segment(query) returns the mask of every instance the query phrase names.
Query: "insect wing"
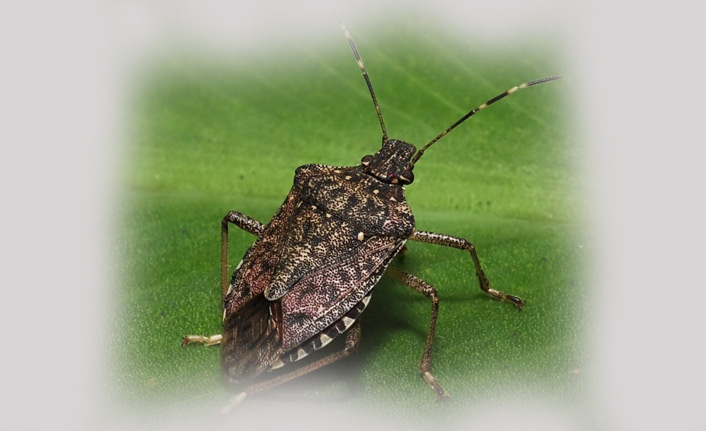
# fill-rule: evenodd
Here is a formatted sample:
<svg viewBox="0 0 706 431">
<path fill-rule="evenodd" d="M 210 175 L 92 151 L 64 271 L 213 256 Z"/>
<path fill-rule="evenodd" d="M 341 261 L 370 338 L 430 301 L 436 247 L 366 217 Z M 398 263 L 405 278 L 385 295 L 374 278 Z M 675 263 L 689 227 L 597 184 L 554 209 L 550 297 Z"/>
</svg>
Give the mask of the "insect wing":
<svg viewBox="0 0 706 431">
<path fill-rule="evenodd" d="M 355 227 L 346 221 L 334 216 L 324 208 L 299 200 L 288 221 L 288 227 L 281 237 L 282 246 L 274 277 L 265 290 L 265 297 L 270 300 L 278 300 L 292 289 L 297 282 L 308 274 L 323 267 L 334 265 L 350 253 L 355 253 L 357 248 L 362 247 L 364 243 L 358 239 L 358 232 Z"/>
<path fill-rule="evenodd" d="M 238 268 L 234 271 L 231 281 L 229 291 L 225 298 L 224 309 L 226 317 L 235 313 L 250 300 L 263 292 L 267 286 L 271 284 L 282 252 L 283 244 L 282 238 L 288 230 L 288 223 L 297 201 L 294 191 L 290 191 L 282 206 L 272 218 L 263 233 L 247 251 Z"/>
<path fill-rule="evenodd" d="M 267 370 L 282 352 L 281 347 L 282 335 L 281 326 L 277 324 L 280 320 L 279 303 L 268 301 L 260 294 L 243 304 L 236 313 L 229 315 L 224 322 L 224 328 L 222 344 L 221 357 L 224 373 L 229 382 L 236 384 L 256 376 Z"/>
<path fill-rule="evenodd" d="M 350 310 L 367 295 L 379 280 L 392 259 L 404 244 L 405 240 L 386 237 L 370 237 L 352 253 L 347 253 L 335 262 L 311 272 L 302 277 L 288 293 L 281 299 L 283 327 L 283 349 L 287 350 L 295 347 L 328 327 Z"/>
</svg>

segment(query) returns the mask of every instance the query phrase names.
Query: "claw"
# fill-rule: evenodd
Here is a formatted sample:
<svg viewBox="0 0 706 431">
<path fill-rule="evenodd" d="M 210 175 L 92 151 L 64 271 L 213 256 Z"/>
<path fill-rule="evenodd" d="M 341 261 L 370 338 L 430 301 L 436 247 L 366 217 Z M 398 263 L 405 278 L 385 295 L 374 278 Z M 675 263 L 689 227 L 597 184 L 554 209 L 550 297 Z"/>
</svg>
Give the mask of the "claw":
<svg viewBox="0 0 706 431">
<path fill-rule="evenodd" d="M 512 295 L 507 295 L 506 297 L 508 301 L 512 303 L 517 309 L 521 311 L 526 303 L 526 301 L 519 297 Z"/>
<path fill-rule="evenodd" d="M 219 345 L 222 339 L 222 334 L 217 334 L 209 337 L 198 335 L 189 335 L 185 336 L 181 344 L 183 347 L 193 343 L 199 343 L 203 344 L 207 346 Z"/>
<path fill-rule="evenodd" d="M 222 415 L 226 415 L 238 407 L 247 396 L 247 392 L 241 392 L 231 399 L 231 402 L 230 402 L 221 408 L 220 413 Z"/>
<path fill-rule="evenodd" d="M 422 377 L 436 393 L 436 401 L 438 402 L 442 400 L 448 399 L 449 397 L 433 375 L 428 371 L 420 373 Z"/>
<path fill-rule="evenodd" d="M 487 293 L 496 299 L 512 303 L 517 309 L 522 310 L 526 302 L 521 298 L 513 295 L 509 295 L 494 289 L 488 288 L 486 292 Z"/>
<path fill-rule="evenodd" d="M 450 396 L 445 393 L 444 393 L 440 395 L 437 395 L 436 402 L 445 402 L 445 401 L 450 399 Z"/>
</svg>

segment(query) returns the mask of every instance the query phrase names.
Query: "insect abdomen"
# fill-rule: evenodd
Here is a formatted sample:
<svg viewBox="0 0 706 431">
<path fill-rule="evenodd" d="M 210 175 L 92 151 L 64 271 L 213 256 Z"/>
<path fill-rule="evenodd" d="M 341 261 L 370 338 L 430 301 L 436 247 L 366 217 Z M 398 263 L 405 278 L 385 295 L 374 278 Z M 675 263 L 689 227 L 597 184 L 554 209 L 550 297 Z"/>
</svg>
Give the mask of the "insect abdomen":
<svg viewBox="0 0 706 431">
<path fill-rule="evenodd" d="M 350 328 L 367 306 L 371 297 L 371 292 L 365 297 L 341 318 L 326 329 L 308 340 L 298 347 L 289 351 L 284 353 L 279 360 L 271 367 L 274 369 L 284 366 L 286 364 L 297 361 L 317 350 L 321 349 L 329 343 L 335 338 L 343 333 Z"/>
</svg>

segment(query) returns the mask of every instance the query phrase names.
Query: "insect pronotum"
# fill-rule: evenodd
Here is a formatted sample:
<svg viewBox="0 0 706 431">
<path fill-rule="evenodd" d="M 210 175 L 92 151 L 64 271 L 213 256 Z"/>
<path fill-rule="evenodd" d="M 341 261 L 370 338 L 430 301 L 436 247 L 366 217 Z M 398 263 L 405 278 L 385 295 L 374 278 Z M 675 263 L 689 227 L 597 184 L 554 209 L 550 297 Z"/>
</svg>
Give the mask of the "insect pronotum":
<svg viewBox="0 0 706 431">
<path fill-rule="evenodd" d="M 517 85 L 472 109 L 418 150 L 412 145 L 401 140 L 389 139 L 381 111 L 366 69 L 349 32 L 343 29 L 370 93 L 382 132 L 382 146 L 375 154 L 364 156 L 359 165 L 344 167 L 310 164 L 297 168 L 293 187 L 272 219 L 266 225 L 234 210 L 230 212 L 222 220 L 221 287 L 223 303 L 223 333 L 208 337 L 195 335 L 186 336 L 182 343 L 220 344 L 223 369 L 226 379 L 240 390 L 226 410 L 238 405 L 246 396 L 281 384 L 346 357 L 356 349 L 360 339 L 360 326 L 357 319 L 367 306 L 375 286 L 384 272 L 431 299 L 431 311 L 429 327 L 419 369 L 421 377 L 435 392 L 437 399 L 448 398 L 447 394 L 431 372 L 431 354 L 440 299 L 435 288 L 423 279 L 388 265 L 409 240 L 445 246 L 467 251 L 471 258 L 480 287 L 488 295 L 522 309 L 525 300 L 492 288 L 482 268 L 474 246 L 466 239 L 445 234 L 418 230 L 404 193 L 404 186 L 414 182 L 413 169 L 426 150 L 467 119 L 501 99 L 523 89 L 560 78 L 551 76 Z M 258 237 L 231 275 L 228 260 L 228 228 L 231 223 Z M 297 361 L 320 349 L 341 334 L 345 335 L 344 347 L 304 366 L 266 379 L 263 374 Z"/>
</svg>

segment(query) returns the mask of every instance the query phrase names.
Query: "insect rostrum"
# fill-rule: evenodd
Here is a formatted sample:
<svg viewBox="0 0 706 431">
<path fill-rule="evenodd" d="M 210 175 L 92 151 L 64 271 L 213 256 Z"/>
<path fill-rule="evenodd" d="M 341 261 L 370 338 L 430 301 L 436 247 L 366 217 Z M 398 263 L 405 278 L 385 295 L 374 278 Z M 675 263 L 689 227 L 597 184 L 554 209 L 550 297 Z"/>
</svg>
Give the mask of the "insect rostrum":
<svg viewBox="0 0 706 431">
<path fill-rule="evenodd" d="M 470 111 L 419 150 L 411 144 L 395 139 L 388 139 L 382 115 L 369 78 L 350 34 L 345 33 L 370 91 L 383 133 L 382 146 L 375 154 L 364 156 L 359 165 L 344 167 L 310 164 L 296 168 L 293 186 L 278 211 L 266 225 L 238 212 L 230 211 L 222 221 L 221 285 L 224 308 L 222 334 L 207 337 L 190 335 L 184 338 L 183 345 L 198 342 L 209 345 L 220 344 L 223 369 L 226 379 L 241 390 L 230 406 L 236 405 L 248 395 L 280 384 L 341 359 L 354 351 L 360 339 L 360 327 L 357 319 L 367 306 L 376 284 L 385 272 L 431 299 L 430 324 L 419 370 L 422 377 L 435 392 L 437 399 L 447 398 L 446 393 L 431 372 L 431 354 L 437 318 L 439 301 L 436 289 L 420 278 L 389 266 L 408 240 L 440 245 L 468 251 L 482 290 L 493 297 L 523 309 L 524 300 L 491 288 L 472 244 L 465 239 L 449 235 L 416 230 L 414 217 L 406 199 L 404 186 L 414 182 L 413 168 L 424 151 L 469 117 L 493 103 L 520 89 L 559 78 L 554 76 L 522 84 L 502 93 Z M 228 231 L 230 223 L 258 237 L 230 276 L 228 263 Z M 345 336 L 345 346 L 314 362 L 273 378 L 263 374 L 296 361 L 325 346 L 340 334 Z"/>
</svg>

